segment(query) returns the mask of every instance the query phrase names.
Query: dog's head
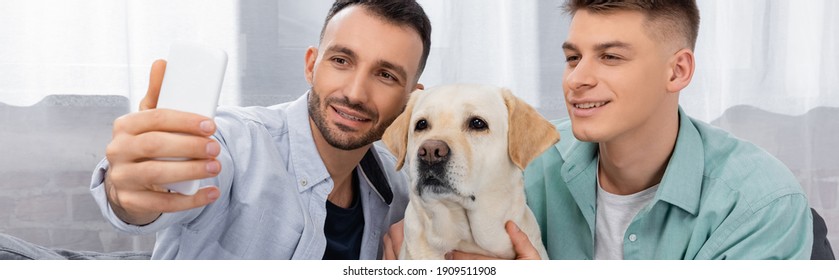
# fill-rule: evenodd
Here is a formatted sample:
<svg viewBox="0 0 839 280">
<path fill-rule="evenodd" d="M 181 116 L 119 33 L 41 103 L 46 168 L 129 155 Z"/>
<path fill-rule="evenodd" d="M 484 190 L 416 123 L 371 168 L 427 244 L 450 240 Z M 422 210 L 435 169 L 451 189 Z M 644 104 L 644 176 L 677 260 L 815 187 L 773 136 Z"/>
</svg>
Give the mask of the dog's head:
<svg viewBox="0 0 839 280">
<path fill-rule="evenodd" d="M 410 165 L 409 173 L 414 184 L 412 192 L 421 197 L 445 198 L 462 204 L 474 201 L 481 189 L 500 184 L 510 185 L 510 179 L 517 171 L 519 181 L 521 172 L 531 160 L 559 140 L 559 135 L 554 126 L 540 115 L 530 106 L 513 95 L 509 90 L 489 86 L 467 85 L 449 85 L 413 93 L 405 110 L 384 133 L 382 140 L 398 160 L 397 169 L 401 169 L 406 162 Z"/>
</svg>

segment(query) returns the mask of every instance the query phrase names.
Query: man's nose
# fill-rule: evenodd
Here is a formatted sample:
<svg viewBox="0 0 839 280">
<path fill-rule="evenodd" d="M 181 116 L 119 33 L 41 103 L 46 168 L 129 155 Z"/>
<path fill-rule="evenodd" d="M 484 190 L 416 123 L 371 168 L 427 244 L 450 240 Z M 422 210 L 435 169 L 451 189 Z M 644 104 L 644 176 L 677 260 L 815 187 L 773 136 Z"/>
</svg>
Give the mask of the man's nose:
<svg viewBox="0 0 839 280">
<path fill-rule="evenodd" d="M 351 103 L 356 104 L 365 104 L 368 100 L 368 85 L 370 81 L 368 75 L 363 74 L 362 71 L 360 71 L 353 75 L 349 85 L 345 94 Z"/>
<path fill-rule="evenodd" d="M 565 78 L 565 82 L 571 90 L 578 90 L 583 89 L 587 87 L 593 87 L 597 84 L 597 80 L 594 74 L 594 69 L 595 65 L 584 60 L 581 60 L 575 67 L 566 69 L 567 72 Z"/>
<path fill-rule="evenodd" d="M 425 140 L 421 145 L 416 155 L 424 162 L 428 164 L 434 164 L 442 162 L 447 161 L 449 156 L 449 146 L 445 142 L 438 140 Z"/>
</svg>

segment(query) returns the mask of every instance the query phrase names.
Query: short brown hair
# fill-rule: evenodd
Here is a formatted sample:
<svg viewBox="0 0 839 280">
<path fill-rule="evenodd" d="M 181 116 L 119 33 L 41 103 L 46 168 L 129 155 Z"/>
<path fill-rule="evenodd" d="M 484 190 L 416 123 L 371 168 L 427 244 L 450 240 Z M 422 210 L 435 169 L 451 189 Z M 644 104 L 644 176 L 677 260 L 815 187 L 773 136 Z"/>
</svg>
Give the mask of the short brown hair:
<svg viewBox="0 0 839 280">
<path fill-rule="evenodd" d="M 638 11 L 644 14 L 648 22 L 659 26 L 659 30 L 649 31 L 653 38 L 663 35 L 667 39 L 672 40 L 676 38 L 684 39 L 687 47 L 693 50 L 697 39 L 700 19 L 698 8 L 695 0 L 568 0 L 562 8 L 572 16 L 579 10 L 583 9 L 593 13 L 604 14 L 616 11 Z M 660 30 L 664 32 L 656 32 Z"/>
<path fill-rule="evenodd" d="M 423 45 L 423 51 L 418 71 L 420 75 L 423 71 L 430 52 L 431 44 L 431 24 L 429 19 L 420 4 L 413 0 L 336 0 L 332 6 L 328 13 L 321 31 L 320 38 L 322 41 L 326 27 L 335 14 L 346 8 L 354 5 L 358 5 L 365 8 L 374 15 L 379 17 L 388 22 L 398 25 L 410 27 L 419 34 Z"/>
</svg>

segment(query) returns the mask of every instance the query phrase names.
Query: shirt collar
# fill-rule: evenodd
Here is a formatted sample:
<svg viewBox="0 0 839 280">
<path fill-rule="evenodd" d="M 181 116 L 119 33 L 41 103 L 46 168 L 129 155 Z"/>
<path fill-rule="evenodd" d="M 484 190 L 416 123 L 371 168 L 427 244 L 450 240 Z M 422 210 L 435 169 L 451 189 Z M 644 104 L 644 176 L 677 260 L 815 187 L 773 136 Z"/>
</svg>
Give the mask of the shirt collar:
<svg viewBox="0 0 839 280">
<path fill-rule="evenodd" d="M 701 136 L 691 120 L 679 106 L 679 129 L 674 150 L 669 161 L 653 202 L 660 200 L 670 203 L 694 215 L 698 212 L 700 195 L 704 169 L 704 148 Z M 562 141 L 554 146 L 560 153 L 565 163 L 562 167 L 561 174 L 570 187 L 578 185 L 592 186 L 596 178 L 575 178 L 585 171 L 585 175 L 596 176 L 596 161 L 598 149 L 597 143 L 579 141 L 571 135 L 563 135 L 563 137 L 571 137 L 572 141 Z M 586 187 L 571 192 L 587 199 L 593 199 L 595 189 Z"/>
<path fill-rule="evenodd" d="M 309 121 L 308 102 L 308 97 L 311 93 L 307 92 L 289 105 L 287 112 L 288 127 L 291 159 L 296 177 L 297 181 L 298 190 L 302 192 L 323 181 L 329 178 L 329 174 L 317 150 L 312 134 L 312 128 Z"/>
<path fill-rule="evenodd" d="M 686 115 L 681 107 L 679 107 L 679 113 L 680 125 L 675 147 L 667 166 L 655 199 L 668 202 L 694 215 L 698 213 L 702 182 L 704 171 L 704 147 L 701 136 L 690 118 Z"/>
<path fill-rule="evenodd" d="M 378 159 L 375 145 L 371 145 L 369 149 L 359 164 L 363 177 L 367 179 L 373 189 L 383 201 L 386 204 L 390 205 L 393 200 L 394 195 L 384 171 L 382 170 L 380 161 Z"/>
</svg>

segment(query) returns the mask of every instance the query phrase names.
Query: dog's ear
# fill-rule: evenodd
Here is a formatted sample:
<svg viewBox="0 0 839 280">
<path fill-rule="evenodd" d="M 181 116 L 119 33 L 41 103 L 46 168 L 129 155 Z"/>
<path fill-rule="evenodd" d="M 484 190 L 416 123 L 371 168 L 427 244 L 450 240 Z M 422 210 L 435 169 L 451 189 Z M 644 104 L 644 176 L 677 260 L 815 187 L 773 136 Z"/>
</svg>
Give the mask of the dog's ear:
<svg viewBox="0 0 839 280">
<path fill-rule="evenodd" d="M 407 151 L 408 135 L 413 107 L 418 95 L 423 91 L 419 89 L 413 92 L 410 97 L 407 105 L 404 110 L 385 131 L 382 137 L 382 140 L 386 146 L 397 158 L 396 170 L 399 170 L 403 167 Z"/>
<path fill-rule="evenodd" d="M 522 100 L 513 95 L 510 90 L 505 88 L 501 92 L 508 110 L 509 129 L 508 132 L 508 150 L 510 158 L 520 169 L 524 170 L 528 164 L 545 150 L 559 141 L 560 136 L 554 125 L 541 116 L 535 109 Z"/>
</svg>

